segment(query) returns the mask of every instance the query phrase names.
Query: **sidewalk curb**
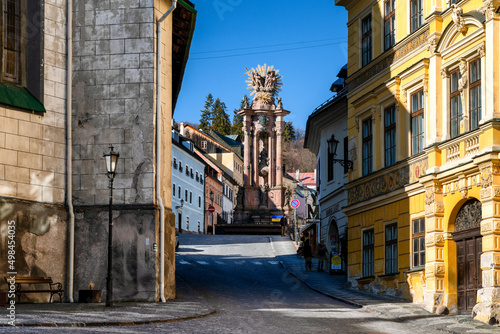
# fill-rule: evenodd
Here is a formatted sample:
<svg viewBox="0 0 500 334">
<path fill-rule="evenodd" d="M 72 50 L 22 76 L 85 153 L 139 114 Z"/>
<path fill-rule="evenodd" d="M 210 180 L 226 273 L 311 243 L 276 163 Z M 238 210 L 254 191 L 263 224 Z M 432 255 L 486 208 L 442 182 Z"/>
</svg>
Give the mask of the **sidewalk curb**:
<svg viewBox="0 0 500 334">
<path fill-rule="evenodd" d="M 159 319 L 143 321 L 121 322 L 112 321 L 108 322 L 91 322 L 55 323 L 35 323 L 17 324 L 13 327 L 86 327 L 109 326 L 125 326 L 142 325 L 160 323 L 164 323 L 197 319 L 206 317 L 217 313 L 216 309 L 211 311 L 211 312 L 199 315 L 184 317 L 169 319 Z M 7 325 L 6 325 L 0 327 L 10 327 L 12 326 Z"/>
<path fill-rule="evenodd" d="M 316 292 L 328 297 L 349 305 L 359 308 L 363 308 L 364 306 L 358 303 L 354 302 L 350 300 L 335 296 L 320 290 L 313 287 L 309 284 L 301 279 L 295 274 L 286 268 L 284 264 L 282 264 L 283 268 L 287 271 L 287 273 L 294 277 L 310 289 Z M 279 262 L 282 263 L 282 261 Z"/>
<path fill-rule="evenodd" d="M 279 259 L 279 256 L 274 255 L 279 261 L 280 264 L 287 273 L 295 278 L 310 289 L 314 291 L 323 295 L 341 302 L 358 308 L 362 308 L 364 306 L 360 304 L 344 298 L 338 297 L 322 291 L 313 287 L 309 284 L 300 278 L 294 273 L 287 268 L 282 260 Z M 270 242 L 274 253 L 274 248 L 272 238 L 269 238 L 269 242 Z M 292 241 L 292 243 L 297 250 L 298 247 L 294 241 Z"/>
</svg>

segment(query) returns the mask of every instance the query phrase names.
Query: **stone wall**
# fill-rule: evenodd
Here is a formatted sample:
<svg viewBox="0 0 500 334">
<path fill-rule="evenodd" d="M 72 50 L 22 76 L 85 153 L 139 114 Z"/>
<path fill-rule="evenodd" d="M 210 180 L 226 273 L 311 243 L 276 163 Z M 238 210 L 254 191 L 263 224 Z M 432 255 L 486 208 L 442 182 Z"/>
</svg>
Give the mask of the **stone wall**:
<svg viewBox="0 0 500 334">
<path fill-rule="evenodd" d="M 26 30 L 22 38 L 35 44 L 40 43 L 41 47 L 36 59 L 30 57 L 31 53 L 25 52 L 26 62 L 22 64 L 22 78 L 20 84 L 25 87 L 30 85 L 28 78 L 32 79 L 32 71 L 36 72 L 39 85 L 32 93 L 40 99 L 47 112 L 34 112 L 4 105 L 0 109 L 0 246 L 0 272 L 4 274 L 9 271 L 7 265 L 7 226 L 10 221 L 15 222 L 15 266 L 18 276 L 50 276 L 55 281 L 65 284 L 67 260 L 66 256 L 67 236 L 66 211 L 64 207 L 65 195 L 65 156 L 66 50 L 65 37 L 66 33 L 66 1 L 44 1 L 36 6 L 30 3 L 29 14 L 24 17 Z M 48 294 L 32 294 L 23 297 L 23 301 L 48 301 Z M 43 57 L 43 62 L 35 63 Z M 5 287 L 3 280 L 0 288 Z M 36 35 L 43 30 L 43 35 Z"/>
<path fill-rule="evenodd" d="M 113 258 L 114 300 L 142 300 L 153 301 L 159 299 L 159 210 L 155 195 L 156 125 L 156 71 L 156 19 L 170 7 L 171 1 L 135 0 L 120 1 L 80 1 L 75 3 L 73 110 L 74 188 L 73 198 L 76 211 L 75 296 L 79 289 L 85 289 L 91 281 L 100 289 L 105 289 L 107 269 L 107 252 L 109 183 L 102 154 L 108 152 L 111 144 L 120 155 L 113 190 L 114 217 Z M 161 123 L 163 136 L 161 140 L 162 160 L 170 162 L 161 167 L 161 193 L 165 209 L 166 260 L 165 269 L 166 299 L 175 297 L 174 247 L 173 218 L 171 214 L 171 140 L 170 136 L 171 104 L 171 17 L 164 21 L 162 57 L 162 108 Z M 153 246 L 156 242 L 158 251 L 154 253 Z"/>
</svg>

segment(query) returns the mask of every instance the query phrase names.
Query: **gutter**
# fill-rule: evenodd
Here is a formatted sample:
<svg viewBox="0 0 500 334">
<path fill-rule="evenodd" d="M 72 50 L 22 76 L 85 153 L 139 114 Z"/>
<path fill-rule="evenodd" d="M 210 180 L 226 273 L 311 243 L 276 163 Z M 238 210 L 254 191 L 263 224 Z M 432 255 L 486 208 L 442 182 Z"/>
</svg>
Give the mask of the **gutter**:
<svg viewBox="0 0 500 334">
<path fill-rule="evenodd" d="M 172 0 L 172 5 L 162 17 L 157 22 L 157 82 L 156 89 L 157 93 L 156 104 L 156 181 L 155 188 L 156 196 L 160 210 L 160 225 L 159 229 L 160 237 L 160 298 L 161 302 L 166 302 L 164 291 L 165 281 L 164 277 L 165 267 L 165 261 L 164 257 L 165 247 L 165 238 L 164 234 L 165 226 L 165 210 L 160 192 L 160 183 L 161 179 L 160 175 L 161 157 L 161 24 L 176 7 L 177 5 L 177 0 Z"/>
<path fill-rule="evenodd" d="M 73 32 L 73 0 L 67 0 L 67 10 L 68 14 L 67 27 L 67 61 L 66 96 L 66 119 L 67 123 L 66 138 L 67 151 L 66 170 L 67 197 L 66 199 L 68 207 L 69 219 L 69 229 L 68 264 L 68 279 L 67 286 L 68 298 L 70 303 L 74 302 L 73 294 L 74 284 L 74 259 L 75 237 L 75 218 L 72 197 L 73 193 L 72 180 L 72 166 L 73 152 L 72 147 L 73 143 L 72 134 L 72 73 L 73 64 L 72 60 L 73 54 L 73 40 L 72 36 Z"/>
</svg>

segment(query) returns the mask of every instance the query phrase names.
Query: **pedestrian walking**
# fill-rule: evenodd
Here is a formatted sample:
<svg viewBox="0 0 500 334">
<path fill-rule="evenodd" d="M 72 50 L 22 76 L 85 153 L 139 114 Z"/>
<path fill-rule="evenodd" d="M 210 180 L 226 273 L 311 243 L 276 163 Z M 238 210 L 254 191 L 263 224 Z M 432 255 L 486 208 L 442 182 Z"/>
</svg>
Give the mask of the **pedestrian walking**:
<svg viewBox="0 0 500 334">
<path fill-rule="evenodd" d="M 281 229 L 281 235 L 282 237 L 285 236 L 286 229 L 287 225 L 287 220 L 286 215 L 282 215 L 284 216 L 280 219 Z"/>
<path fill-rule="evenodd" d="M 325 263 L 328 259 L 328 252 L 326 246 L 323 242 L 320 242 L 317 247 L 315 252 L 315 256 L 318 260 L 318 272 L 323 272 L 325 269 Z"/>
<path fill-rule="evenodd" d="M 312 256 L 313 256 L 311 247 L 310 238 L 308 234 L 305 235 L 305 240 L 303 246 L 302 253 L 304 257 L 305 261 L 305 266 L 306 272 L 311 272 L 312 270 Z"/>
</svg>

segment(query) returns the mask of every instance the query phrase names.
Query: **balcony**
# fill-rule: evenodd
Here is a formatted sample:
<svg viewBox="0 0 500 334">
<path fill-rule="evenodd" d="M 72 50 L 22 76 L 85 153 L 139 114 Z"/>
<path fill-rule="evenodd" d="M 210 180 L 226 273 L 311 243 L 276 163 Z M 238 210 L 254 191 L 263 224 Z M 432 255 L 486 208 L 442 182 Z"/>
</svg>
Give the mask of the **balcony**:
<svg viewBox="0 0 500 334">
<path fill-rule="evenodd" d="M 473 131 L 473 132 L 462 135 L 447 142 L 438 147 L 442 150 L 446 150 L 445 159 L 444 164 L 454 163 L 463 160 L 467 158 L 471 158 L 479 153 L 479 139 L 480 133 L 477 131 Z"/>
</svg>

